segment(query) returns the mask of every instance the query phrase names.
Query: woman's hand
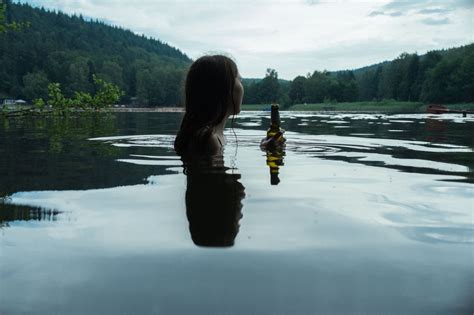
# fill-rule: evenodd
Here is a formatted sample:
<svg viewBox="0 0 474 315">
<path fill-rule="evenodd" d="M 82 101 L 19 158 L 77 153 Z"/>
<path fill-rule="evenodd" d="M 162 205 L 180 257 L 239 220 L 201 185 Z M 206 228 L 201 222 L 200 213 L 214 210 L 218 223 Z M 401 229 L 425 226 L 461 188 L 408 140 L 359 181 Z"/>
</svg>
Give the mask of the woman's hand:
<svg viewBox="0 0 474 315">
<path fill-rule="evenodd" d="M 271 137 L 266 137 L 261 140 L 260 147 L 262 151 L 273 151 L 282 150 L 285 148 L 285 144 L 286 140 L 283 136 L 284 131 L 280 131 Z"/>
</svg>

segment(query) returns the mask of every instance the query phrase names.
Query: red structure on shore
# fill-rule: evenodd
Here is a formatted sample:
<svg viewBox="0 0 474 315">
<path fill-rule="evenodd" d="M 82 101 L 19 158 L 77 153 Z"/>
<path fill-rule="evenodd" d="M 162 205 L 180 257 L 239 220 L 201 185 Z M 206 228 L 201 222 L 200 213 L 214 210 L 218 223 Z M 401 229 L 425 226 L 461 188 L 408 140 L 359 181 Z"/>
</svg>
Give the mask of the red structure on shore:
<svg viewBox="0 0 474 315">
<path fill-rule="evenodd" d="M 452 113 L 459 113 L 463 114 L 463 117 L 466 117 L 468 113 L 472 114 L 474 112 L 463 110 L 451 110 L 447 108 L 443 105 L 439 104 L 429 104 L 427 108 L 427 112 L 431 114 L 435 114 Z"/>
</svg>

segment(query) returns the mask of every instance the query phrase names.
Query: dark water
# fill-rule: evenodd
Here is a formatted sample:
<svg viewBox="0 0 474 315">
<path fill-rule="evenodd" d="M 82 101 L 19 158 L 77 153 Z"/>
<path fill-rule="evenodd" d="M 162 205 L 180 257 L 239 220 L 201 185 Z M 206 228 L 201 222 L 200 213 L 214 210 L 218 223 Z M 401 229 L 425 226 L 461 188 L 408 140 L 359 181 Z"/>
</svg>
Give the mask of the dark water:
<svg viewBox="0 0 474 315">
<path fill-rule="evenodd" d="M 181 114 L 129 113 L 61 118 L 4 119 L 0 124 L 0 232 L 0 314 L 32 313 L 49 314 L 55 313 L 264 314 L 471 314 L 474 310 L 473 154 L 474 118 L 458 116 L 345 114 L 281 113 L 288 145 L 283 155 L 271 155 L 261 151 L 258 145 L 269 122 L 267 112 L 243 112 L 226 132 L 227 141 L 224 156 L 210 162 L 205 169 L 188 166 L 184 171 L 183 163 L 174 153 L 172 145 Z M 279 185 L 271 185 L 270 166 L 278 170 Z"/>
</svg>

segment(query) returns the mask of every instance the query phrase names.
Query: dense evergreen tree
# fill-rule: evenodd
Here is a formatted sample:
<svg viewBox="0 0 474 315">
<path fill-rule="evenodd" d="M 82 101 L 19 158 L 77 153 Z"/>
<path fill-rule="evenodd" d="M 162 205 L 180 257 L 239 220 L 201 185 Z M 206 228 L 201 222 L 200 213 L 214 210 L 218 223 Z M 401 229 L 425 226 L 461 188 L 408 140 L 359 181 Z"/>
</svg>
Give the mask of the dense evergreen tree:
<svg viewBox="0 0 474 315">
<path fill-rule="evenodd" d="M 0 34 L 5 33 L 9 31 L 17 31 L 24 27 L 27 27 L 29 23 L 18 23 L 14 21 L 12 23 L 11 19 L 10 12 L 9 10 L 11 6 L 11 1 L 9 0 L 0 0 Z"/>
<path fill-rule="evenodd" d="M 474 52 L 462 59 L 462 62 L 453 75 L 453 81 L 454 85 L 458 88 L 457 94 L 459 97 L 459 101 L 466 102 L 474 102 Z"/>
<path fill-rule="evenodd" d="M 244 95 L 243 104 L 263 104 L 278 103 L 283 107 L 290 105 L 289 93 L 291 82 L 283 79 L 279 79 L 277 71 L 269 68 L 266 72 L 264 79 L 243 79 L 242 81 L 244 88 Z"/>
<path fill-rule="evenodd" d="M 305 98 L 305 87 L 306 81 L 307 79 L 303 76 L 297 76 L 291 83 L 290 89 L 289 92 L 289 98 L 292 104 L 294 104 L 303 103 Z"/>
<path fill-rule="evenodd" d="M 357 84 L 357 88 L 360 100 L 371 100 L 369 101 L 377 100 L 378 96 L 378 91 L 381 78 L 382 70 L 382 66 L 377 66 L 377 68 L 364 71 L 363 73 L 359 75 L 359 79 L 356 80 Z"/>
<path fill-rule="evenodd" d="M 346 102 L 350 102 L 357 101 L 358 97 L 358 90 L 357 85 L 353 71 L 342 71 L 337 73 L 337 78 L 338 86 L 336 90 L 337 94 L 333 95 L 333 99 L 340 101 Z"/>
<path fill-rule="evenodd" d="M 331 86 L 334 82 L 331 81 L 334 80 L 330 77 L 329 72 L 324 72 L 314 71 L 312 75 L 308 77 L 305 86 L 305 96 L 304 101 L 308 103 L 319 103 L 323 102 L 326 98 L 330 98 Z"/>
<path fill-rule="evenodd" d="M 279 98 L 280 89 L 280 85 L 278 79 L 278 72 L 274 69 L 268 68 L 264 78 L 259 84 L 259 94 L 260 98 L 263 102 L 268 103 L 277 102 Z"/>
<path fill-rule="evenodd" d="M 410 57 L 407 70 L 404 79 L 403 88 L 407 96 L 407 101 L 416 101 L 419 99 L 420 89 L 421 88 L 419 84 L 418 77 L 420 65 L 419 57 L 416 53 Z"/>
<path fill-rule="evenodd" d="M 48 86 L 50 82 L 49 81 L 45 72 L 43 71 L 36 71 L 38 72 L 30 73 L 26 74 L 23 78 L 23 84 L 24 86 L 22 94 L 28 99 L 45 98 L 47 97 Z"/>
</svg>

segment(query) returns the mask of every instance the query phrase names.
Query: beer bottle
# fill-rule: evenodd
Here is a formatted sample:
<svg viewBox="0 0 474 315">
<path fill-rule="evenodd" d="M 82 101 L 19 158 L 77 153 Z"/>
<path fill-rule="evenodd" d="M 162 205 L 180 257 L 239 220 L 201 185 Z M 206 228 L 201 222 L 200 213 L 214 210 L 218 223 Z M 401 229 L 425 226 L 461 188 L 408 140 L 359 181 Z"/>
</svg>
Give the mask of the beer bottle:
<svg viewBox="0 0 474 315">
<path fill-rule="evenodd" d="M 278 104 L 272 104 L 271 107 L 271 123 L 270 127 L 267 131 L 267 139 L 274 137 L 276 141 L 284 141 L 283 132 L 283 131 L 280 127 L 280 123 L 279 108 Z"/>
</svg>

